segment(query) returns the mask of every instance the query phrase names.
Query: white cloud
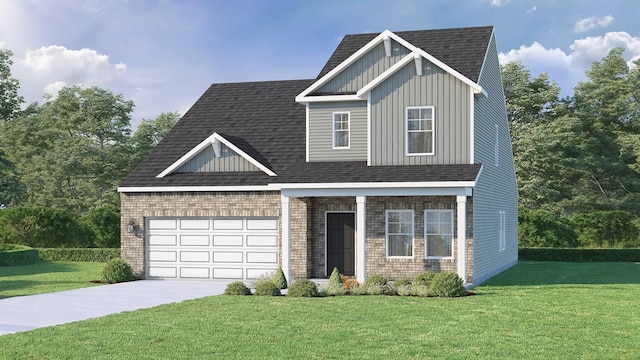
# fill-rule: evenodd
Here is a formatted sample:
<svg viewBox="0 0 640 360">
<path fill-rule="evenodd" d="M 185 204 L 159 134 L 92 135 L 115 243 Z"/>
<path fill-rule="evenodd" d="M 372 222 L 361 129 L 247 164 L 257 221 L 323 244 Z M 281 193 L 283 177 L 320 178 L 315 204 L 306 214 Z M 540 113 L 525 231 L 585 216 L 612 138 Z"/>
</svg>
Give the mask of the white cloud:
<svg viewBox="0 0 640 360">
<path fill-rule="evenodd" d="M 534 12 L 537 11 L 537 6 L 534 6 L 530 8 L 526 11 L 529 15 L 530 14 Z"/>
<path fill-rule="evenodd" d="M 121 63 L 111 64 L 108 56 L 91 49 L 72 50 L 63 46 L 51 45 L 28 51 L 23 59 L 16 61 L 16 65 L 20 67 L 19 72 L 22 73 L 21 79 L 28 81 L 27 87 L 41 91 L 36 97 L 41 97 L 44 93 L 56 96 L 58 90 L 67 85 L 101 85 L 121 76 L 127 70 L 127 66 Z"/>
<path fill-rule="evenodd" d="M 66 82 L 62 81 L 59 81 L 45 85 L 44 90 L 45 95 L 50 96 L 46 99 L 51 100 L 55 100 L 57 97 L 58 93 L 63 87 L 67 86 Z"/>
<path fill-rule="evenodd" d="M 606 27 L 610 25 L 614 21 L 614 17 L 610 15 L 601 18 L 591 17 L 582 19 L 577 22 L 574 27 L 574 32 L 581 33 L 579 32 L 584 32 L 588 31 L 597 27 Z"/>
<path fill-rule="evenodd" d="M 501 64 L 514 61 L 520 61 L 529 69 L 534 76 L 543 72 L 547 72 L 551 80 L 557 81 L 566 95 L 580 81 L 586 79 L 584 74 L 594 61 L 598 61 L 605 57 L 612 48 L 619 46 L 626 48 L 624 55 L 631 67 L 634 59 L 640 59 L 640 37 L 634 37 L 625 32 L 609 32 L 602 36 L 577 39 L 570 45 L 568 53 L 558 48 L 545 48 L 542 44 L 535 42 L 529 46 L 522 45 L 517 49 L 513 49 L 506 53 L 499 53 L 499 60 Z"/>
<path fill-rule="evenodd" d="M 498 7 L 502 6 L 507 4 L 510 0 L 491 0 L 491 6 Z"/>
</svg>

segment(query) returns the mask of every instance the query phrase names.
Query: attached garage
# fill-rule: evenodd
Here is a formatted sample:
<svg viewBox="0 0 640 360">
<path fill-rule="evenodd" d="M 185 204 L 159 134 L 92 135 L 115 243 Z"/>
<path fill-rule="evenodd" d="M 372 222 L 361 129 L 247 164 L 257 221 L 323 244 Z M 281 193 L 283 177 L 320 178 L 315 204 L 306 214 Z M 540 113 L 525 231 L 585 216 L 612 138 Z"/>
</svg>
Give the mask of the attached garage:
<svg viewBox="0 0 640 360">
<path fill-rule="evenodd" d="M 182 217 L 180 218 L 150 218 L 146 220 L 147 235 L 145 240 L 147 252 L 145 263 L 147 278 L 176 279 L 200 279 L 245 280 L 255 279 L 266 273 L 276 271 L 278 267 L 278 218 L 210 218 Z"/>
</svg>

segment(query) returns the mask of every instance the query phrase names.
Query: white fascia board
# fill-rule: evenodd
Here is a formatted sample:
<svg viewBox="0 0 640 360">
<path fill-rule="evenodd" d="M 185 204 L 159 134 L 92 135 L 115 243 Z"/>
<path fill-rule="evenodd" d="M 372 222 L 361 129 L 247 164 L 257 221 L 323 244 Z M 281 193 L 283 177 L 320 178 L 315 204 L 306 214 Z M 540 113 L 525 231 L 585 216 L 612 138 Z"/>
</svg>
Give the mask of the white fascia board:
<svg viewBox="0 0 640 360">
<path fill-rule="evenodd" d="M 345 101 L 360 101 L 365 99 L 356 95 L 328 95 L 326 96 L 312 96 L 296 97 L 296 102 L 306 104 L 314 102 L 324 102 Z"/>
<path fill-rule="evenodd" d="M 361 98 L 364 97 L 373 89 L 407 64 L 411 61 L 414 61 L 414 56 L 418 54 L 416 52 L 412 52 L 403 58 L 395 64 L 371 81 L 357 92 L 356 95 Z"/>
<path fill-rule="evenodd" d="M 268 186 L 278 190 L 291 189 L 315 189 L 320 188 L 324 189 L 347 188 L 353 189 L 362 188 L 452 188 L 475 187 L 475 181 L 445 181 L 443 182 L 369 182 L 347 183 L 271 183 Z"/>
<path fill-rule="evenodd" d="M 304 98 L 311 93 L 319 88 L 356 61 L 374 47 L 383 42 L 385 37 L 389 37 L 393 33 L 388 30 L 386 30 L 377 36 L 364 46 L 350 56 L 345 60 L 307 88 L 296 97 L 296 102 L 305 102 Z"/>
<path fill-rule="evenodd" d="M 371 186 L 362 188 L 352 187 L 324 188 L 285 188 L 281 189 L 282 196 L 299 197 L 318 197 L 341 196 L 434 196 L 471 196 L 473 187 L 398 187 L 380 188 Z"/>
<path fill-rule="evenodd" d="M 215 146 L 216 141 L 223 143 L 233 151 L 270 176 L 278 176 L 275 173 L 237 147 L 232 143 L 217 133 L 214 133 L 199 144 L 155 177 L 162 178 L 167 175 L 170 174 L 188 161 L 204 149 L 205 147 L 210 145 Z"/>
<path fill-rule="evenodd" d="M 279 191 L 265 185 L 260 185 L 256 186 L 167 186 L 145 187 L 118 187 L 117 191 L 121 193 L 136 193 L 159 192 L 235 192 L 258 191 Z"/>
<path fill-rule="evenodd" d="M 203 141 L 193 148 L 187 153 L 177 160 L 163 171 L 155 177 L 162 178 L 167 175 L 171 173 L 187 162 L 203 150 L 207 146 L 213 145 L 216 133 L 214 133 Z"/>
</svg>

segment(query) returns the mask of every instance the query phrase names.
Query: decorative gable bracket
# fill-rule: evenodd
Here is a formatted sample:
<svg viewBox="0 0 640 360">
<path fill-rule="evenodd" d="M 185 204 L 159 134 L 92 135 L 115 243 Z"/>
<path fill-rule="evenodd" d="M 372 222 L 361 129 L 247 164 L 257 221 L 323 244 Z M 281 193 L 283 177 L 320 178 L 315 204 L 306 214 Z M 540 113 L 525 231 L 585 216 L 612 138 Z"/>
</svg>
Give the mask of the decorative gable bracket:
<svg viewBox="0 0 640 360">
<path fill-rule="evenodd" d="M 251 156 L 218 133 L 214 133 L 204 140 L 156 176 L 158 178 L 162 178 L 174 172 L 202 151 L 208 146 L 212 146 L 215 157 L 221 157 L 221 144 L 223 144 L 249 162 L 270 176 L 277 176 L 277 174 L 263 164 L 252 157 Z"/>
</svg>

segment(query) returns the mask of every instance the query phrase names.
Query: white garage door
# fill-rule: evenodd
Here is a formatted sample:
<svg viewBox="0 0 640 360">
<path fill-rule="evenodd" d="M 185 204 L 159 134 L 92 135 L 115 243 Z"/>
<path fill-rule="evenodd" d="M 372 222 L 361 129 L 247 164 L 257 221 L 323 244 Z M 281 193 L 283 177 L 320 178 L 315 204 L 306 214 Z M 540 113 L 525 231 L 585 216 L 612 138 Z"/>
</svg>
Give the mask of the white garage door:
<svg viewBox="0 0 640 360">
<path fill-rule="evenodd" d="M 248 280 L 257 278 L 278 269 L 278 220 L 271 218 L 151 218 L 147 220 L 146 261 L 148 278 Z"/>
</svg>

